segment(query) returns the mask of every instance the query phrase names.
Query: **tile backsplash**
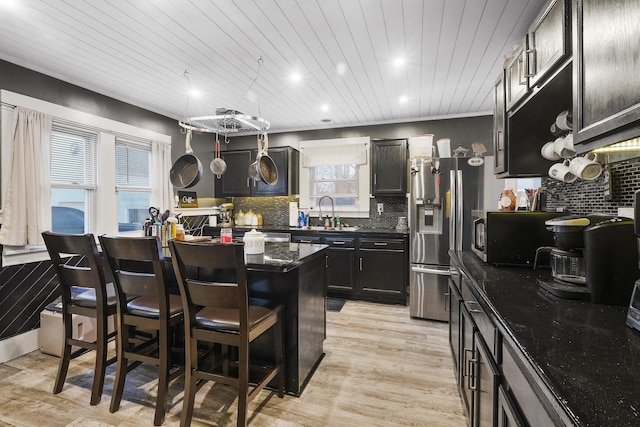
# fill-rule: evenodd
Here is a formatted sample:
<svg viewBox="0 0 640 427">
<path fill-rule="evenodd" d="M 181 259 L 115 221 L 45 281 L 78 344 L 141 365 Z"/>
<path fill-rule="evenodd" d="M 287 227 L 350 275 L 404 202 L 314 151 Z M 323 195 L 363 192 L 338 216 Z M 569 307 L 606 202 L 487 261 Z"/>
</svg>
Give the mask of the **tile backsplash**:
<svg viewBox="0 0 640 427">
<path fill-rule="evenodd" d="M 633 195 L 640 187 L 640 158 L 608 164 L 600 177 L 592 181 L 582 181 L 578 180 L 570 184 L 565 183 L 548 178 L 542 178 L 542 186 L 546 186 L 551 194 L 547 202 L 547 210 L 553 210 L 563 208 L 572 214 L 584 215 L 595 213 L 600 213 L 610 215 L 617 215 L 618 208 L 633 208 Z"/>
<path fill-rule="evenodd" d="M 351 226 L 357 226 L 367 228 L 371 228 L 394 229 L 397 224 L 399 216 L 407 216 L 407 198 L 381 197 L 370 199 L 370 214 L 369 218 L 343 218 L 343 222 Z M 293 197 L 233 197 L 234 208 L 235 215 L 241 210 L 245 213 L 250 209 L 255 213 L 260 213 L 263 217 L 263 224 L 267 225 L 288 226 L 289 220 L 289 202 L 297 202 L 297 198 Z M 377 203 L 384 203 L 384 210 L 379 216 L 377 213 Z M 318 222 L 317 217 L 313 217 L 312 221 Z M 225 200 L 220 200 L 221 204 Z"/>
</svg>

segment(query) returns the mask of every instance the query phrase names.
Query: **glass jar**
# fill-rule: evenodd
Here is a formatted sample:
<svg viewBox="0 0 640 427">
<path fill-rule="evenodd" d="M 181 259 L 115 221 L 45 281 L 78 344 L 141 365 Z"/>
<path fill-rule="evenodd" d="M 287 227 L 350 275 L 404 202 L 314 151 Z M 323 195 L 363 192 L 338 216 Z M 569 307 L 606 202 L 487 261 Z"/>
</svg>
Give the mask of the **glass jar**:
<svg viewBox="0 0 640 427">
<path fill-rule="evenodd" d="M 500 197 L 499 209 L 502 211 L 512 211 L 516 209 L 516 198 L 514 193 L 512 189 L 504 189 Z"/>
<path fill-rule="evenodd" d="M 220 232 L 220 241 L 223 243 L 232 243 L 232 229 L 230 228 L 222 228 Z"/>
</svg>

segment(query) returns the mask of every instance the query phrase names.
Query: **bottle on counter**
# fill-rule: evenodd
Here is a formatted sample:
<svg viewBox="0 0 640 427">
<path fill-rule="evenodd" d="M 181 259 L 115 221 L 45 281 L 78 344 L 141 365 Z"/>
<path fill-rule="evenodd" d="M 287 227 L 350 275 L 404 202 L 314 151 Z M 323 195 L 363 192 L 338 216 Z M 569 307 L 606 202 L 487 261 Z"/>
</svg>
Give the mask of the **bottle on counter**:
<svg viewBox="0 0 640 427">
<path fill-rule="evenodd" d="M 239 211 L 235 218 L 235 222 L 237 226 L 244 226 L 246 220 L 244 212 L 241 210 L 239 210 Z"/>
<path fill-rule="evenodd" d="M 257 226 L 262 226 L 263 224 L 263 218 L 262 214 L 258 213 L 256 214 L 257 220 Z"/>
</svg>

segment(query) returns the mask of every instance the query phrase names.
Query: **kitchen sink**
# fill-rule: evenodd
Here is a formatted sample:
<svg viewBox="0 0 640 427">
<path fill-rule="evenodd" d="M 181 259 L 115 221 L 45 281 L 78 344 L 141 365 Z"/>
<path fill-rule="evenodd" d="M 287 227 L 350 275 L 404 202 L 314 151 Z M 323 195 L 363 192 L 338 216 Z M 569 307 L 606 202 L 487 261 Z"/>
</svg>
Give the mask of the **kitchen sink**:
<svg viewBox="0 0 640 427">
<path fill-rule="evenodd" d="M 361 228 L 357 226 L 349 227 L 343 227 L 339 228 L 331 227 L 327 228 L 323 226 L 310 226 L 306 229 L 312 231 L 340 231 L 351 232 L 356 231 L 360 229 Z"/>
</svg>

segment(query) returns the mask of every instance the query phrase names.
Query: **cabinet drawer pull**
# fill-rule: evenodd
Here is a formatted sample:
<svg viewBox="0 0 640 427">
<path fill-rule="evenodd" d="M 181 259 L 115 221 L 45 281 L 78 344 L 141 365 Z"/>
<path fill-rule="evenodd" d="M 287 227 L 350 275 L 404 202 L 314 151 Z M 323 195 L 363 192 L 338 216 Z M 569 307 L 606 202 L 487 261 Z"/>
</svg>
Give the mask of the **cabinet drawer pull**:
<svg viewBox="0 0 640 427">
<path fill-rule="evenodd" d="M 303 239 L 299 240 L 299 243 L 312 243 L 312 240 L 308 240 Z"/>
<path fill-rule="evenodd" d="M 389 244 L 385 242 L 374 242 L 374 245 L 377 246 L 386 246 Z"/>
<path fill-rule="evenodd" d="M 344 245 L 347 243 L 344 241 L 335 241 L 331 243 L 333 243 L 333 245 Z"/>
<path fill-rule="evenodd" d="M 469 365 L 470 373 L 468 379 L 468 388 L 471 390 L 477 390 L 476 373 L 478 359 L 472 358 L 473 359 L 469 359 Z"/>
</svg>

